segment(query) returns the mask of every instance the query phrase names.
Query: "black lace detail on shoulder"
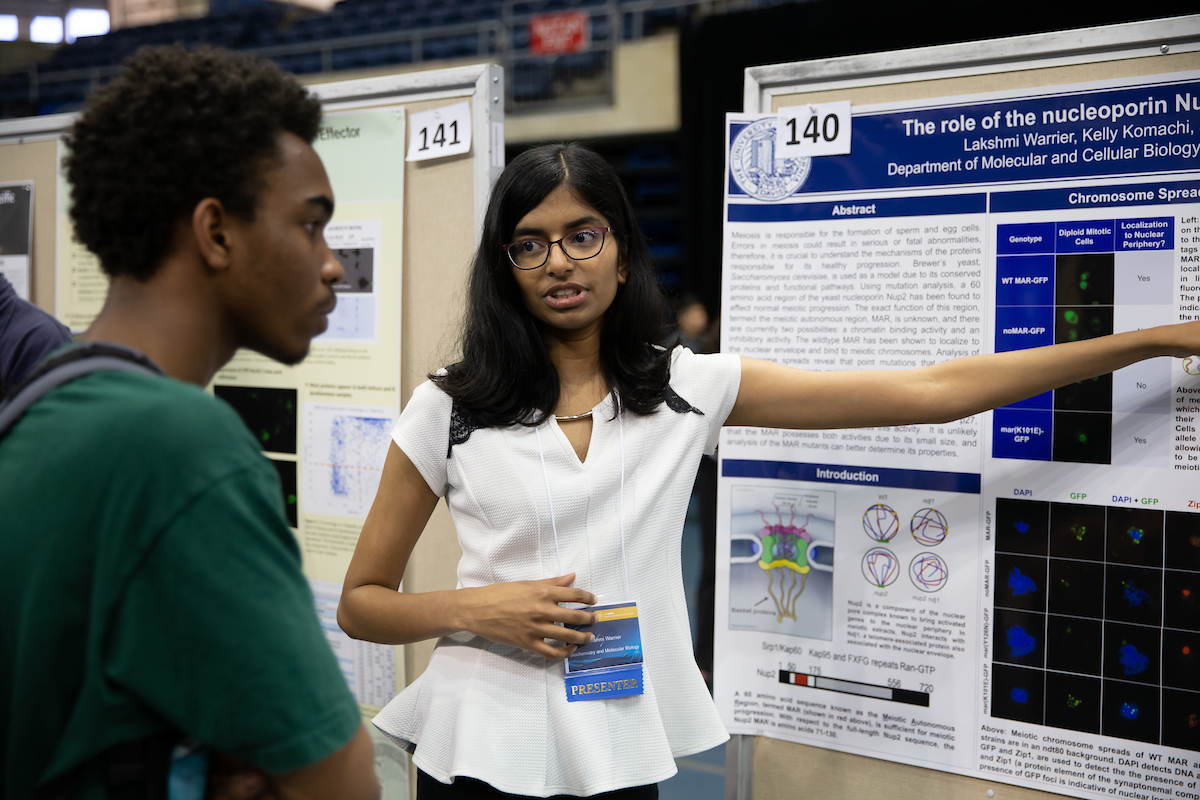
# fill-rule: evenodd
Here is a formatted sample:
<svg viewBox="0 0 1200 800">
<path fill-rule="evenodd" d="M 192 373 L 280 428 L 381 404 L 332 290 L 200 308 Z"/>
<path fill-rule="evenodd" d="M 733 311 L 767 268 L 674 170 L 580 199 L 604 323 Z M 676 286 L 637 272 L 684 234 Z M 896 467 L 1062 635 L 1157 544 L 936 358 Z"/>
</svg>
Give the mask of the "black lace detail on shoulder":
<svg viewBox="0 0 1200 800">
<path fill-rule="evenodd" d="M 673 411 L 677 413 L 687 413 L 691 412 L 703 416 L 705 415 L 701 410 L 693 406 L 674 391 L 672 387 L 668 384 L 663 388 L 663 399 L 666 405 Z"/>
<path fill-rule="evenodd" d="M 460 410 L 458 403 L 453 403 L 450 422 L 449 443 L 447 451 L 447 457 L 449 459 L 454 446 L 465 443 L 470 437 L 473 431 L 485 427 Z"/>
</svg>

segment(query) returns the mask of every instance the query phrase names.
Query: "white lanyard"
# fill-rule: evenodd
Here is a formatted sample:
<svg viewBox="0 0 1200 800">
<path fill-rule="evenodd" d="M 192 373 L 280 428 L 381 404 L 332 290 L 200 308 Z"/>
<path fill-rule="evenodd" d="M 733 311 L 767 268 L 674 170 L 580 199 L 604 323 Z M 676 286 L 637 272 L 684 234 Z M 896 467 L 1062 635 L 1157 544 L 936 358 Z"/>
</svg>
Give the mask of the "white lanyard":
<svg viewBox="0 0 1200 800">
<path fill-rule="evenodd" d="M 619 526 L 623 573 L 626 599 L 633 599 L 630 588 L 625 547 L 625 536 L 624 493 L 625 453 L 623 433 L 623 413 L 619 396 L 616 396 L 621 459 L 620 478 L 620 493 L 618 506 Z M 540 426 L 534 428 L 537 441 L 542 472 L 547 495 L 551 525 L 555 546 L 558 575 L 564 575 L 556 527 L 551 487 L 548 479 L 540 433 Z"/>
</svg>

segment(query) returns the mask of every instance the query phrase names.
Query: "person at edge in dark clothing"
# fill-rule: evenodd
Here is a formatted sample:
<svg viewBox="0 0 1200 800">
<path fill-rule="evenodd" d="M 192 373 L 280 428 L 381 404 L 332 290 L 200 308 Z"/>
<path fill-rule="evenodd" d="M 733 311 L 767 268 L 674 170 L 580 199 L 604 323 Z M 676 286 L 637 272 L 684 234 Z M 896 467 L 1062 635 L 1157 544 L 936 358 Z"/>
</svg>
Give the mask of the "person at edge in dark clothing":
<svg viewBox="0 0 1200 800">
<path fill-rule="evenodd" d="M 110 281 L 104 308 L 80 339 L 109 346 L 162 372 L 97 371 L 56 387 L 33 404 L 0 442 L 0 620 L 0 796 L 6 799 L 166 797 L 167 769 L 144 750 L 139 777 L 122 768 L 140 743 L 166 739 L 188 754 L 201 786 L 193 797 L 378 799 L 372 741 L 315 614 L 298 547 L 286 520 L 277 474 L 235 412 L 203 389 L 239 348 L 249 348 L 286 365 L 302 361 L 336 303 L 332 287 L 344 274 L 322 235 L 335 207 L 330 181 L 312 145 L 321 120 L 320 104 L 272 63 L 203 47 L 190 52 L 176 48 L 144 48 L 127 61 L 119 78 L 96 92 L 70 132 L 66 166 L 75 236 L 97 256 Z"/>
</svg>

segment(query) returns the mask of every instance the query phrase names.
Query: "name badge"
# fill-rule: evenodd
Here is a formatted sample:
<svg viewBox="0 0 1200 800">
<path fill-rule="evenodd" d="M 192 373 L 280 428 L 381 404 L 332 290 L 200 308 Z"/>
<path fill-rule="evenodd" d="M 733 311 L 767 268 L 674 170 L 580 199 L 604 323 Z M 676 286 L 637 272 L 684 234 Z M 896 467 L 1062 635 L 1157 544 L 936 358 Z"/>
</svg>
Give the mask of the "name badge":
<svg viewBox="0 0 1200 800">
<path fill-rule="evenodd" d="M 638 695 L 644 693 L 642 663 L 643 659 L 637 605 L 633 601 L 593 606 L 589 609 L 597 615 L 597 621 L 592 625 L 568 627 L 593 634 L 596 638 L 591 643 L 579 646 L 564 662 L 567 701 L 599 700 Z"/>
</svg>

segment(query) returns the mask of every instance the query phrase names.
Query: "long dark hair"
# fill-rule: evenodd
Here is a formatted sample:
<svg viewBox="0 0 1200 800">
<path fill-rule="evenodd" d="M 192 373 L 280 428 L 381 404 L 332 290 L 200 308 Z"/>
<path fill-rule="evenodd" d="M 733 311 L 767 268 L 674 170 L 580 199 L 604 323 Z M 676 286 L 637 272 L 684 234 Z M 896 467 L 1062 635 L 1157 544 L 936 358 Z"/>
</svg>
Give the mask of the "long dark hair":
<svg viewBox="0 0 1200 800">
<path fill-rule="evenodd" d="M 640 416 L 652 413 L 661 404 L 669 376 L 671 334 L 667 305 L 660 290 L 646 244 L 618 175 L 598 154 L 578 144 L 551 144 L 527 150 L 514 159 L 503 171 L 491 193 L 479 247 L 472 264 L 461 344 L 462 360 L 446 369 L 445 374 L 429 377 L 454 399 L 459 410 L 484 427 L 540 423 L 557 408 L 561 383 L 536 322 L 525 307 L 503 246 L 510 241 L 517 223 L 557 188 L 564 185 L 608 220 L 627 268 L 627 278 L 605 314 L 601 335 L 600 364 L 607 383 L 624 408 Z"/>
</svg>

